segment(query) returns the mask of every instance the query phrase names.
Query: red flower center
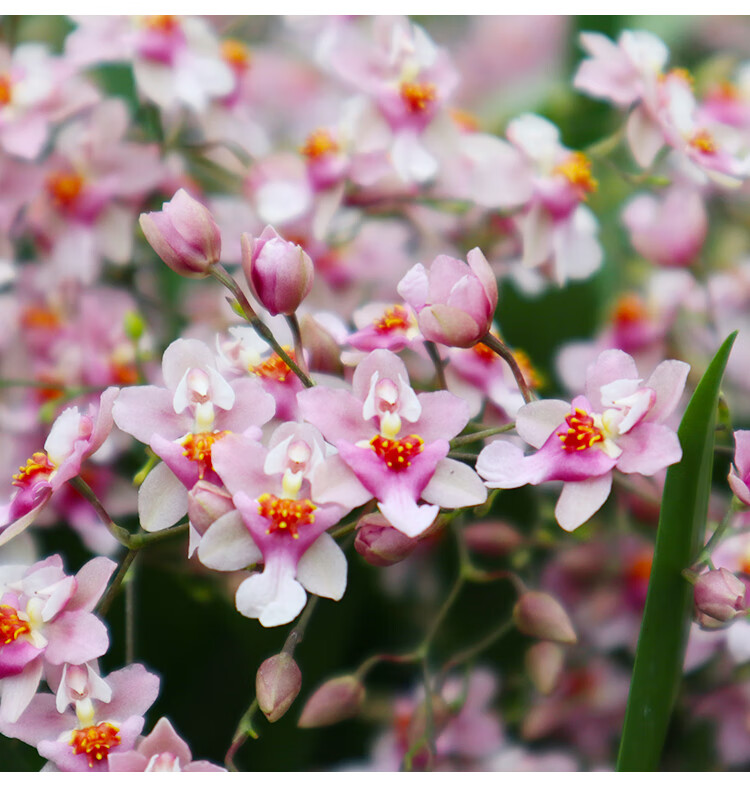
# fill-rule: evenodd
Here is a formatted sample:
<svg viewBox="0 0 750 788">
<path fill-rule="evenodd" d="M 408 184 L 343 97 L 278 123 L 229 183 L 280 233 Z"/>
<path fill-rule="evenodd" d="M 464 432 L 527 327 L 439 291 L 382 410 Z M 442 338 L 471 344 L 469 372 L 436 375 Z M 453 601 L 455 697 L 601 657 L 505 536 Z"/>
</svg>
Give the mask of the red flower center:
<svg viewBox="0 0 750 788">
<path fill-rule="evenodd" d="M 231 433 L 228 431 L 216 431 L 214 432 L 203 432 L 194 434 L 189 433 L 182 439 L 181 444 L 184 448 L 183 455 L 190 460 L 199 464 L 199 478 L 203 479 L 204 475 L 207 470 L 213 470 L 211 451 L 214 443 Z"/>
<path fill-rule="evenodd" d="M 28 622 L 21 620 L 16 609 L 9 605 L 0 605 L 0 646 L 7 645 L 16 640 L 19 636 L 30 632 L 30 627 Z"/>
<path fill-rule="evenodd" d="M 98 725 L 74 730 L 69 741 L 75 755 L 85 754 L 89 761 L 89 768 L 93 767 L 97 762 L 107 761 L 110 749 L 119 745 L 121 741 L 118 728 L 106 721 Z"/>
<path fill-rule="evenodd" d="M 282 498 L 266 493 L 258 497 L 258 513 L 271 523 L 267 531 L 268 534 L 278 531 L 289 533 L 295 539 L 299 538 L 298 529 L 302 526 L 314 523 L 317 506 L 308 499 L 296 500 Z"/>
<path fill-rule="evenodd" d="M 84 178 L 77 173 L 64 171 L 56 171 L 49 175 L 46 181 L 47 189 L 51 197 L 57 208 L 61 210 L 70 209 L 78 198 L 84 186 Z"/>
<path fill-rule="evenodd" d="M 11 102 L 12 98 L 12 87 L 10 77 L 6 74 L 0 74 L 0 106 L 5 106 Z"/>
<path fill-rule="evenodd" d="M 431 83 L 423 82 L 402 82 L 400 88 L 400 94 L 409 111 L 415 114 L 419 114 L 428 110 L 430 106 L 436 99 L 437 95 L 435 85 Z"/>
<path fill-rule="evenodd" d="M 411 464 L 411 460 L 423 450 L 424 442 L 417 434 L 411 434 L 402 439 L 388 439 L 377 433 L 370 441 L 370 445 L 375 452 L 385 463 L 390 470 L 397 472 L 401 472 L 407 469 Z"/>
<path fill-rule="evenodd" d="M 558 433 L 558 437 L 562 440 L 564 449 L 568 452 L 581 451 L 592 447 L 595 443 L 604 441 L 603 431 L 595 426 L 593 417 L 580 408 L 576 408 L 574 412 L 566 416 L 566 422 L 569 428 L 566 433 Z"/>
</svg>

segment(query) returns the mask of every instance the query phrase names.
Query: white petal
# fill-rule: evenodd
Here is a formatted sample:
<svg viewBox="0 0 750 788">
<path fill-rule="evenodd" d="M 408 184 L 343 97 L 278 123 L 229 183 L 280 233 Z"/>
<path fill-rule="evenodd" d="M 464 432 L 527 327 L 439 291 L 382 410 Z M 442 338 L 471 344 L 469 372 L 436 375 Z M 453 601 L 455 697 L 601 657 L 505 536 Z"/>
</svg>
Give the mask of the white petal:
<svg viewBox="0 0 750 788">
<path fill-rule="evenodd" d="M 487 488 L 474 470 L 463 462 L 445 458 L 438 463 L 433 476 L 421 494 L 425 501 L 446 508 L 458 508 L 466 506 L 475 506 L 484 503 L 487 497 Z"/>
<path fill-rule="evenodd" d="M 173 525 L 183 516 L 187 513 L 188 500 L 186 489 L 165 463 L 159 463 L 148 475 L 139 489 L 138 494 L 138 511 L 141 525 L 143 529 L 150 532 L 163 530 Z"/>
<path fill-rule="evenodd" d="M 567 482 L 563 485 L 563 489 L 555 509 L 555 515 L 558 522 L 565 531 L 573 531 L 588 520 L 604 503 L 608 497 L 611 489 L 612 479 L 612 474 L 608 473 L 604 475 L 580 482 Z"/>
<path fill-rule="evenodd" d="M 282 625 L 291 622 L 304 607 L 307 597 L 304 589 L 294 578 L 292 566 L 277 561 L 267 563 L 264 572 L 252 575 L 241 584 L 236 593 L 236 605 L 239 612 L 250 618 L 258 618 L 261 624 L 266 627 Z"/>
<path fill-rule="evenodd" d="M 551 399 L 530 402 L 519 409 L 516 418 L 516 431 L 521 438 L 535 448 L 540 448 L 550 436 L 555 429 L 563 423 L 567 415 L 571 410 L 571 405 L 565 401 Z"/>
<path fill-rule="evenodd" d="M 259 562 L 262 558 L 262 554 L 247 530 L 239 512 L 234 510 L 218 518 L 208 529 L 201 540 L 198 549 L 199 561 L 209 568 L 224 571 L 232 571 L 244 568 Z"/>
<path fill-rule="evenodd" d="M 77 439 L 81 438 L 80 429 L 81 415 L 77 407 L 72 407 L 64 410 L 55 421 L 45 442 L 44 448 L 53 464 L 59 465 L 72 453 L 74 444 Z"/>
<path fill-rule="evenodd" d="M 333 538 L 328 533 L 323 533 L 302 556 L 297 567 L 297 580 L 311 593 L 338 601 L 342 598 L 347 584 L 347 563 L 344 554 Z"/>
<path fill-rule="evenodd" d="M 14 676 L 9 676 L 3 679 L 2 694 L 0 701 L 0 718 L 12 723 L 16 722 L 20 716 L 27 707 L 36 693 L 42 675 L 43 661 L 40 657 L 28 664 L 23 672 Z"/>
</svg>

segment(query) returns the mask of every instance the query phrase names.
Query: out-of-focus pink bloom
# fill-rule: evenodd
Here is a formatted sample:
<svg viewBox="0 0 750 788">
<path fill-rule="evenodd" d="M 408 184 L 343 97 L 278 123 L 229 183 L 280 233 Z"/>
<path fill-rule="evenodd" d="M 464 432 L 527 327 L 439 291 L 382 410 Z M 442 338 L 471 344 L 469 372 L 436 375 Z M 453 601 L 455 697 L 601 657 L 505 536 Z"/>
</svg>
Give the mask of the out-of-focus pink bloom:
<svg viewBox="0 0 750 788">
<path fill-rule="evenodd" d="M 232 495 L 237 510 L 224 515 L 211 526 L 201 540 L 197 555 L 206 566 L 223 571 L 232 571 L 263 562 L 264 569 L 243 581 L 236 593 L 236 608 L 245 616 L 258 619 L 266 627 L 282 625 L 292 620 L 306 604 L 306 591 L 336 600 L 342 597 L 346 587 L 346 559 L 335 541 L 325 531 L 341 519 L 349 507 L 321 502 L 310 490 L 309 476 L 322 461 L 325 445 L 319 432 L 310 425 L 285 423 L 273 433 L 269 450 L 246 436 L 232 435 L 216 444 L 213 453 L 214 469 Z"/>
<path fill-rule="evenodd" d="M 734 461 L 728 476 L 728 481 L 732 490 L 739 500 L 746 505 L 750 507 L 750 430 L 739 430 L 734 433 L 736 447 Z"/>
<path fill-rule="evenodd" d="M 528 169 L 526 177 L 533 180 L 533 193 L 522 216 L 517 220 L 523 243 L 523 265 L 533 269 L 551 260 L 555 280 L 562 285 L 568 278 L 577 279 L 585 278 L 599 268 L 602 258 L 602 251 L 597 240 L 597 222 L 592 212 L 582 204 L 590 193 L 596 190 L 598 185 L 591 173 L 591 164 L 584 154 L 566 149 L 560 142 L 558 129 L 544 118 L 526 113 L 508 124 L 507 135 L 509 140 L 523 155 Z"/>
<path fill-rule="evenodd" d="M 103 257 L 120 265 L 132 260 L 133 234 L 138 204 L 165 177 L 158 146 L 125 141 L 130 119 L 125 101 L 110 98 L 98 104 L 92 112 L 68 124 L 57 136 L 54 151 L 44 163 L 44 184 L 29 207 L 28 221 L 58 280 L 77 279 L 89 283 L 97 276 Z"/>
<path fill-rule="evenodd" d="M 629 675 L 615 664 L 600 657 L 587 659 L 584 665 L 569 668 L 563 674 L 556 689 L 550 696 L 539 698 L 529 709 L 522 723 L 521 735 L 525 740 L 534 742 L 548 736 L 554 736 L 568 741 L 578 753 L 593 759 L 606 761 L 610 756 L 613 743 L 620 732 L 628 695 Z"/>
<path fill-rule="evenodd" d="M 132 61 L 137 88 L 151 101 L 168 113 L 184 107 L 199 113 L 207 110 L 210 100 L 230 94 L 235 87 L 236 78 L 232 69 L 222 56 L 219 41 L 205 20 L 195 17 L 181 17 L 170 15 L 148 16 L 85 16 L 75 17 L 77 27 L 66 39 L 66 54 L 71 61 L 81 66 L 110 61 Z"/>
<path fill-rule="evenodd" d="M 316 468 L 312 478 L 312 488 L 317 501 L 339 503 L 352 509 L 375 497 L 381 512 L 393 526 L 409 537 L 419 536 L 434 522 L 440 507 L 452 508 L 481 504 L 487 496 L 476 473 L 465 464 L 446 458 L 450 439 L 460 432 L 468 421 L 468 408 L 462 400 L 445 391 L 417 394 L 409 385 L 408 373 L 402 361 L 387 350 L 374 350 L 358 365 L 353 378 L 353 391 L 328 389 L 318 386 L 299 393 L 298 400 L 303 417 L 318 427 L 326 438 L 336 446 L 338 452 Z M 418 505 L 420 498 L 428 503 Z"/>
<path fill-rule="evenodd" d="M 486 259 L 479 248 L 474 248 L 467 255 L 468 264 L 446 255 L 440 255 L 432 262 L 429 272 L 420 264 L 415 265 L 403 278 L 396 289 L 417 314 L 419 329 L 426 339 L 449 346 L 466 348 L 475 345 L 489 332 L 497 305 L 498 293 L 495 277 Z"/>
<path fill-rule="evenodd" d="M 655 90 L 657 80 L 669 58 L 669 52 L 665 44 L 656 36 L 646 31 L 625 31 L 621 33 L 616 44 L 603 34 L 583 32 L 580 37 L 580 44 L 590 57 L 580 64 L 573 81 L 575 87 L 591 95 L 608 100 L 621 107 L 629 107 L 650 94 Z"/>
<path fill-rule="evenodd" d="M 314 273 L 313 263 L 309 256 L 299 245 L 284 239 L 271 227 L 267 226 L 258 238 L 253 238 L 247 234 L 243 234 L 242 239 L 243 259 L 242 264 L 245 276 L 252 289 L 254 294 L 271 315 L 283 314 L 292 315 L 312 289 Z"/>
<path fill-rule="evenodd" d="M 694 588 L 694 599 L 698 622 L 705 628 L 714 628 L 722 626 L 746 612 L 746 584 L 726 569 L 721 568 L 706 572 L 697 578 Z"/>
<path fill-rule="evenodd" d="M 220 483 L 211 464 L 212 452 L 217 443 L 233 432 L 259 435 L 258 427 L 270 419 L 274 411 L 273 400 L 262 388 L 259 382 L 250 378 L 238 378 L 229 382 L 216 370 L 216 358 L 208 347 L 198 340 L 178 339 L 167 348 L 162 358 L 162 372 L 166 387 L 148 386 L 129 387 L 122 390 L 113 408 L 113 417 L 118 427 L 152 448 L 165 461 L 151 471 L 139 489 L 139 513 L 144 529 L 154 531 L 169 527 L 187 512 L 187 493 L 200 479 Z"/>
<path fill-rule="evenodd" d="M 109 639 L 105 626 L 92 612 L 116 567 L 115 563 L 104 557 L 93 558 L 73 577 L 65 575 L 60 556 L 56 555 L 30 566 L 10 565 L 0 567 L 0 685 L 2 692 L 0 719 L 14 723 L 32 700 L 45 667 L 69 664 L 78 665 L 103 655 L 109 647 Z"/>
<path fill-rule="evenodd" d="M 177 273 L 188 277 L 201 278 L 207 276 L 211 265 L 219 262 L 221 250 L 221 238 L 218 227 L 207 208 L 180 188 L 169 202 L 164 203 L 161 211 L 141 214 L 140 225 L 147 240 L 164 262 Z"/>
<path fill-rule="evenodd" d="M 28 42 L 18 45 L 11 54 L 4 46 L 0 50 L 0 148 L 11 155 L 25 159 L 36 159 L 42 151 L 49 138 L 54 124 L 76 111 L 94 103 L 98 97 L 94 89 L 75 76 L 75 69 L 67 59 L 52 56 L 43 43 Z"/>
<path fill-rule="evenodd" d="M 558 400 L 543 400 L 530 403 L 519 409 L 516 419 L 517 432 L 526 442 L 540 450 L 525 458 L 522 450 L 507 440 L 497 440 L 481 451 L 476 467 L 490 487 L 506 489 L 553 480 L 564 481 L 563 489 L 555 510 L 557 522 L 567 531 L 574 530 L 586 521 L 603 505 L 610 494 L 613 468 L 622 472 L 650 475 L 680 460 L 682 453 L 676 433 L 663 423 L 677 406 L 686 382 L 689 365 L 673 360 L 662 362 L 645 382 L 639 376 L 632 358 L 619 350 L 604 351 L 588 370 L 585 396 L 576 397 L 571 404 Z"/>
<path fill-rule="evenodd" d="M 147 736 L 143 737 L 134 749 L 126 753 L 116 749 L 108 756 L 108 772 L 226 772 L 225 768 L 213 764 L 207 761 L 194 761 L 188 745 L 176 732 L 167 718 L 161 718 Z"/>
<path fill-rule="evenodd" d="M 497 680 L 490 671 L 479 667 L 470 674 L 467 686 L 462 679 L 452 677 L 446 681 L 440 696 L 433 699 L 437 734 L 435 742 L 437 761 L 431 766 L 438 770 L 482 770 L 486 758 L 496 753 L 503 743 L 504 737 L 503 725 L 491 707 L 498 689 Z M 410 698 L 397 698 L 394 704 L 394 717 L 392 729 L 379 738 L 374 747 L 372 768 L 377 771 L 395 771 L 401 768 L 403 759 L 424 734 L 424 692 L 418 691 Z M 426 764 L 426 750 L 420 749 L 413 762 L 414 768 L 424 768 Z M 463 702 L 457 710 L 452 709 L 461 698 Z"/>
<path fill-rule="evenodd" d="M 14 477 L 13 483 L 18 489 L 7 505 L 0 506 L 0 545 L 5 543 L 30 525 L 55 491 L 68 481 L 79 474 L 83 460 L 98 450 L 108 436 L 113 426 L 112 411 L 114 402 L 120 390 L 113 386 L 102 393 L 98 406 L 92 405 L 86 414 L 82 414 L 77 407 L 68 408 L 56 419 L 44 444 L 44 451 L 34 453 Z"/>
<path fill-rule="evenodd" d="M 40 754 L 51 761 L 62 772 L 90 771 L 107 772 L 109 753 L 130 751 L 144 725 L 144 714 L 158 696 L 159 679 L 138 663 L 112 673 L 104 680 L 94 673 L 69 668 L 60 678 L 60 687 L 53 680 L 51 688 L 58 694 L 44 693 L 37 694 L 17 722 L 9 723 L 0 720 L 0 732 L 36 747 Z M 72 703 L 76 710 L 67 708 Z"/>
<path fill-rule="evenodd" d="M 373 24 L 373 40 L 364 38 L 354 26 L 342 26 L 329 33 L 329 39 L 325 44 L 324 62 L 341 80 L 370 97 L 376 113 L 362 115 L 361 120 L 370 139 L 379 138 L 379 148 L 389 150 L 392 164 L 402 181 L 409 183 L 423 183 L 433 179 L 439 171 L 438 151 L 445 143 L 446 129 L 451 126 L 445 107 L 457 84 L 457 75 L 447 55 L 434 44 L 423 29 L 413 24 L 405 17 L 378 17 Z M 378 119 L 385 128 L 378 128 Z"/>
<path fill-rule="evenodd" d="M 683 186 L 674 186 L 668 190 L 661 199 L 651 194 L 639 194 L 627 204 L 622 215 L 623 222 L 630 233 L 630 240 L 635 249 L 648 260 L 667 266 L 686 266 L 694 261 L 702 248 L 708 228 L 708 221 L 703 200 L 700 193 L 695 189 Z"/>
</svg>

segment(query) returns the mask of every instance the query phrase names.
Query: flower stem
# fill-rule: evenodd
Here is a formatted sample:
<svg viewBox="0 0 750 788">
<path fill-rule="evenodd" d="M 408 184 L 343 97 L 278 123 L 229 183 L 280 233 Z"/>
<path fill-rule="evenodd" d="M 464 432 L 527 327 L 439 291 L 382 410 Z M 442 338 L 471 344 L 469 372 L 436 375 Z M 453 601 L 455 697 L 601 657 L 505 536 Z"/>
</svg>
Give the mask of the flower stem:
<svg viewBox="0 0 750 788">
<path fill-rule="evenodd" d="M 315 384 L 311 379 L 286 352 L 277 341 L 270 330 L 257 315 L 237 282 L 219 263 L 211 266 L 209 270 L 212 276 L 229 290 L 235 298 L 243 316 L 260 337 L 266 342 L 307 388 L 311 387 Z"/>
<path fill-rule="evenodd" d="M 424 345 L 435 367 L 438 386 L 441 389 L 447 389 L 447 384 L 445 376 L 445 365 L 443 360 L 441 359 L 439 351 L 435 343 L 426 339 Z"/>
<path fill-rule="evenodd" d="M 295 356 L 301 370 L 306 374 L 309 372 L 304 358 L 301 332 L 299 322 L 295 314 L 285 316 L 293 337 Z"/>
<path fill-rule="evenodd" d="M 520 391 L 526 403 L 531 402 L 534 397 L 514 356 L 510 349 L 500 340 L 492 334 L 488 332 L 480 341 L 501 357 L 510 367 Z"/>
<path fill-rule="evenodd" d="M 515 429 L 515 422 L 498 427 L 489 428 L 476 432 L 459 436 L 450 441 L 450 445 L 451 449 L 457 448 L 461 446 L 473 443 L 498 434 L 506 433 Z"/>
<path fill-rule="evenodd" d="M 138 549 L 130 549 L 123 558 L 119 566 L 116 574 L 105 594 L 97 606 L 96 613 L 102 617 L 106 615 L 124 580 L 130 567 L 135 559 L 139 551 Z"/>
</svg>

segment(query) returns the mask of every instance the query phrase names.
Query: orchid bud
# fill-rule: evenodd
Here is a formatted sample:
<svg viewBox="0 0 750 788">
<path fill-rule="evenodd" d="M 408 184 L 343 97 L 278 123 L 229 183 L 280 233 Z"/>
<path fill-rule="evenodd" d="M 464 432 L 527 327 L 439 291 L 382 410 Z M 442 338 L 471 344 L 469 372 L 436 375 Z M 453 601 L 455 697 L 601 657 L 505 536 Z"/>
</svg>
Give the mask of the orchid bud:
<svg viewBox="0 0 750 788">
<path fill-rule="evenodd" d="M 259 302 L 273 315 L 281 314 L 292 315 L 311 290 L 314 276 L 314 269 L 312 260 L 300 246 L 283 239 L 272 227 L 267 226 L 258 238 L 254 238 L 246 233 L 241 236 L 242 256 L 242 265 L 246 278 Z"/>
<path fill-rule="evenodd" d="M 563 668 L 564 656 L 562 648 L 558 645 L 549 641 L 540 641 L 529 648 L 525 655 L 525 664 L 526 670 L 534 685 L 541 694 L 548 695 L 553 691 Z"/>
<path fill-rule="evenodd" d="M 189 519 L 195 529 L 203 535 L 216 520 L 234 508 L 231 495 L 223 488 L 204 480 L 199 480 L 188 493 L 188 513 Z"/>
<path fill-rule="evenodd" d="M 500 521 L 477 522 L 467 526 L 463 530 L 466 545 L 471 549 L 479 553 L 497 557 L 506 555 L 520 546 L 523 542 L 523 538 L 519 532 L 507 523 Z"/>
<path fill-rule="evenodd" d="M 717 570 L 711 570 L 699 576 L 694 587 L 694 599 L 698 623 L 704 628 L 717 628 L 731 621 L 746 610 L 745 598 L 746 592 L 746 586 L 740 579 L 726 569 L 722 568 Z"/>
<path fill-rule="evenodd" d="M 497 284 L 493 271 L 480 249 L 476 248 L 467 253 L 467 263 L 443 254 L 435 258 L 428 273 L 420 263 L 413 267 L 402 279 L 397 288 L 398 293 L 417 312 L 419 328 L 425 339 L 449 346 L 463 348 L 472 347 L 484 337 L 490 330 L 498 300 Z"/>
<path fill-rule="evenodd" d="M 513 610 L 513 620 L 520 631 L 529 636 L 541 639 L 571 644 L 577 642 L 577 638 L 568 615 L 557 600 L 547 593 L 536 591 L 529 591 L 522 595 Z"/>
<path fill-rule="evenodd" d="M 302 677 L 300 669 L 291 655 L 283 652 L 265 660 L 258 669 L 256 676 L 256 695 L 260 709 L 271 723 L 280 719 L 287 711 L 299 693 L 301 687 Z"/>
<path fill-rule="evenodd" d="M 352 717 L 356 716 L 364 700 L 365 694 L 365 688 L 355 676 L 349 675 L 329 680 L 322 685 L 308 700 L 301 714 L 298 725 L 302 728 L 310 728 L 328 726 Z"/>
<path fill-rule="evenodd" d="M 176 192 L 171 201 L 164 203 L 162 210 L 157 212 L 144 213 L 140 215 L 140 226 L 148 242 L 164 262 L 177 273 L 185 277 L 198 278 L 208 276 L 210 267 L 219 261 L 221 250 L 221 236 L 217 225 L 208 209 L 182 189 Z"/>
<path fill-rule="evenodd" d="M 361 518 L 358 524 L 354 546 L 356 551 L 370 564 L 379 567 L 390 566 L 403 560 L 414 550 L 419 540 L 408 537 L 390 525 L 386 518 L 379 514 L 372 514 Z"/>
</svg>

